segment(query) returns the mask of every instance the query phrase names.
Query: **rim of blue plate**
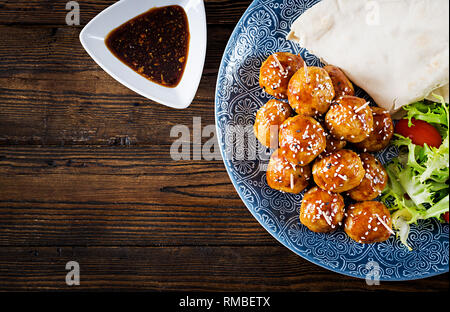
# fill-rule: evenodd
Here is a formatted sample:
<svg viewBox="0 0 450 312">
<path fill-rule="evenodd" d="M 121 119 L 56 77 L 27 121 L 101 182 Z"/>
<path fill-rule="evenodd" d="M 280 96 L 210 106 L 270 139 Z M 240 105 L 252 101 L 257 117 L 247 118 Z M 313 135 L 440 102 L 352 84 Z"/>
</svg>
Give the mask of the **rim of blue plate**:
<svg viewBox="0 0 450 312">
<path fill-rule="evenodd" d="M 248 204 L 243 195 L 239 190 L 239 186 L 233 177 L 231 168 L 226 164 L 226 160 L 224 148 L 221 142 L 219 140 L 219 147 L 222 159 L 228 175 L 232 183 L 234 188 L 247 209 L 261 226 L 277 241 L 292 252 L 306 260 L 327 270 L 350 277 L 360 279 L 364 279 L 364 277 L 353 275 L 343 270 L 336 269 L 321 263 L 313 257 L 304 254 L 287 245 L 286 243 L 282 241 L 264 224 L 259 220 L 257 216 Z M 223 65 L 226 58 L 226 53 L 230 48 L 232 43 L 230 39 L 237 35 L 248 12 L 261 1 L 259 0 L 253 0 L 252 2 L 240 18 L 235 27 L 228 41 L 221 59 L 215 90 L 215 121 L 216 133 L 221 133 L 221 129 L 219 128 L 218 111 L 218 92 L 220 85 L 221 74 L 224 67 Z M 382 277 L 378 280 L 382 282 L 396 282 L 420 280 L 441 275 L 449 272 L 448 267 L 447 270 L 428 274 L 425 276 L 418 276 L 406 278 L 389 278 L 389 279 Z"/>
</svg>

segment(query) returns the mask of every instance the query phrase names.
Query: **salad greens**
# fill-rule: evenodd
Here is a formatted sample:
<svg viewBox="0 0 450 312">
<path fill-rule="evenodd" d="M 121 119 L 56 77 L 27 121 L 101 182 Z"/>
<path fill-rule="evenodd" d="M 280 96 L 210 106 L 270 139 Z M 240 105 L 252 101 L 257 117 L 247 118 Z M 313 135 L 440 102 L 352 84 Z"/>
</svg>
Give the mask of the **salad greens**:
<svg viewBox="0 0 450 312">
<path fill-rule="evenodd" d="M 383 193 L 382 200 L 390 209 L 392 213 L 393 226 L 397 231 L 402 243 L 412 250 L 407 243 L 411 224 L 415 224 L 419 220 L 423 220 L 431 218 L 437 218 L 443 221 L 442 215 L 449 211 L 449 126 L 450 118 L 448 105 L 442 97 L 435 96 L 441 103 L 418 102 L 405 107 L 409 121 L 409 126 L 412 126 L 412 119 L 426 121 L 435 127 L 440 133 L 443 139 L 443 143 L 439 148 L 431 147 L 427 145 L 421 146 L 416 145 L 409 139 L 397 134 L 393 144 L 399 147 L 399 156 L 386 166 L 389 177 L 388 185 Z"/>
</svg>

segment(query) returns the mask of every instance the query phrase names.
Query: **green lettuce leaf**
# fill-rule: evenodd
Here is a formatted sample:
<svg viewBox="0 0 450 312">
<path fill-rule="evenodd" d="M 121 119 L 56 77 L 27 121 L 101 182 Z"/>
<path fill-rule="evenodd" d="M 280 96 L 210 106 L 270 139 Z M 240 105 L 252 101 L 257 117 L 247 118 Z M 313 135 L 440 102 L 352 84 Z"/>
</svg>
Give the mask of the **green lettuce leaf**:
<svg viewBox="0 0 450 312">
<path fill-rule="evenodd" d="M 382 201 L 388 206 L 392 213 L 393 226 L 403 244 L 412 250 L 407 241 L 411 224 L 415 224 L 419 220 L 434 218 L 442 220 L 442 215 L 449 211 L 449 130 L 449 107 L 442 97 L 436 97 L 441 103 L 433 103 L 426 101 L 414 103 L 406 107 L 407 117 L 412 127 L 412 118 L 428 122 L 438 129 L 443 138 L 443 144 L 438 148 L 426 146 L 418 146 L 412 143 L 411 139 L 396 134 L 393 144 L 399 148 L 399 156 L 386 166 L 386 170 L 389 176 L 389 182 L 382 196 Z"/>
</svg>

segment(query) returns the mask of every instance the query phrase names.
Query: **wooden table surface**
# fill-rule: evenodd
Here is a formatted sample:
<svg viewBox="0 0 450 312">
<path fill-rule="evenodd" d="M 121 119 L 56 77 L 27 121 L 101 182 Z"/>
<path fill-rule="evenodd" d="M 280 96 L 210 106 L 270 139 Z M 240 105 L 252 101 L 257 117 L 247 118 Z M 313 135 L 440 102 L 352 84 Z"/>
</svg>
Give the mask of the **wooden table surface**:
<svg viewBox="0 0 450 312">
<path fill-rule="evenodd" d="M 107 0 L 80 0 L 81 26 L 66 26 L 66 1 L 28 0 L 0 0 L 0 290 L 100 290 L 213 291 L 428 291 L 449 290 L 448 274 L 425 280 L 367 286 L 365 282 L 330 272 L 300 258 L 279 243 L 261 227 L 244 206 L 233 187 L 221 161 L 173 161 L 170 156 L 170 146 L 177 138 L 170 137 L 170 129 L 179 123 L 192 129 L 193 117 L 200 117 L 204 126 L 214 124 L 214 93 L 218 69 L 223 52 L 231 31 L 251 1 L 205 0 L 208 23 L 208 45 L 206 63 L 198 93 L 190 108 L 183 110 L 170 109 L 141 97 L 118 83 L 96 65 L 81 46 L 78 37 L 83 25 L 115 1 Z M 67 261 L 79 261 L 81 272 L 81 286 L 69 287 L 65 282 Z"/>
</svg>

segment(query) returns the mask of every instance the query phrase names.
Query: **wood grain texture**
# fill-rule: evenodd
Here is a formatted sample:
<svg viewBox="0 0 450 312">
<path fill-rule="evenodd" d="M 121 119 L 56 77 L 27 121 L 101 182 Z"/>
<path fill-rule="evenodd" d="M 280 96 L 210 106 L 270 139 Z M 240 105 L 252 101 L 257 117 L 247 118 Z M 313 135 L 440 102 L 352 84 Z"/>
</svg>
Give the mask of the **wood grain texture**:
<svg viewBox="0 0 450 312">
<path fill-rule="evenodd" d="M 28 24 L 39 25 L 60 25 L 65 24 L 65 17 L 68 11 L 66 9 L 67 0 L 22 0 L 8 1 L 2 0 L 0 3 L 0 24 L 6 24 L 10 25 L 17 24 L 24 25 Z M 248 0 L 204 0 L 208 19 L 208 24 L 229 24 L 234 25 L 251 2 Z M 86 24 L 99 13 L 106 8 L 117 1 L 112 0 L 84 0 L 78 2 L 80 6 L 81 26 Z"/>
<path fill-rule="evenodd" d="M 218 66 L 229 35 L 233 29 L 219 26 L 209 28 L 209 38 L 208 55 L 203 76 L 195 100 L 187 110 L 174 110 L 155 103 L 140 96 L 120 84 L 99 68 L 86 53 L 78 41 L 79 29 L 68 27 L 60 28 L 38 27 L 0 26 L 0 73 L 0 145 L 36 144 L 41 145 L 111 145 L 121 138 L 126 138 L 131 145 L 144 144 L 171 144 L 170 129 L 177 124 L 186 125 L 192 128 L 193 117 L 200 117 L 204 126 L 214 124 L 214 95 Z M 224 35 L 220 41 L 215 38 L 219 34 Z M 29 47 L 25 42 L 34 42 Z M 24 38 L 17 43 L 19 37 Z M 17 49 L 23 52 L 17 54 Z"/>
<path fill-rule="evenodd" d="M 192 131 L 194 117 L 200 118 L 203 126 L 214 124 L 214 95 L 217 73 L 223 51 L 234 26 L 251 1 L 205 0 L 208 23 L 208 50 L 203 76 L 195 100 L 189 108 L 181 111 L 170 109 L 143 98 L 121 85 L 104 72 L 93 62 L 80 45 L 78 37 L 83 25 L 105 8 L 115 2 L 110 0 L 80 0 L 81 26 L 72 27 L 65 25 L 65 1 L 28 0 L 0 1 L 0 290 L 69 290 L 65 283 L 65 263 L 74 259 L 81 264 L 81 286 L 76 290 L 152 290 L 267 291 L 440 291 L 449 289 L 448 274 L 429 279 L 404 283 L 383 283 L 378 287 L 368 287 L 365 282 L 333 273 L 300 258 L 281 245 L 260 226 L 245 207 L 231 184 L 222 162 L 197 160 L 174 161 L 170 156 L 170 146 L 178 138 L 169 136 L 173 125 L 185 125 Z M 191 152 L 192 158 L 199 156 L 198 152 Z"/>
<path fill-rule="evenodd" d="M 65 285 L 65 263 L 75 260 L 80 263 L 80 285 L 77 290 L 124 290 L 183 291 L 284 291 L 325 291 L 334 292 L 357 291 L 418 291 L 417 282 L 382 283 L 378 286 L 368 286 L 364 281 L 356 281 L 352 278 L 332 273 L 322 268 L 305 261 L 282 246 L 247 246 L 243 247 L 223 246 L 185 246 L 181 247 L 82 247 L 11 247 L 3 248 L 6 256 L 0 257 L 0 275 L 2 279 L 0 290 L 10 289 L 29 290 L 51 290 L 55 289 L 74 290 Z M 448 281 L 444 275 L 436 278 L 420 281 L 421 292 L 431 292 L 440 290 L 448 286 Z"/>
<path fill-rule="evenodd" d="M 170 157 L 169 146 L 156 146 L 122 149 L 112 148 L 42 148 L 24 147 L 0 148 L 0 245 L 50 245 L 129 246 L 190 245 L 251 244 L 258 245 L 275 244 L 274 240 L 258 224 L 244 206 L 232 186 L 221 162 L 197 161 L 173 161 Z"/>
</svg>

